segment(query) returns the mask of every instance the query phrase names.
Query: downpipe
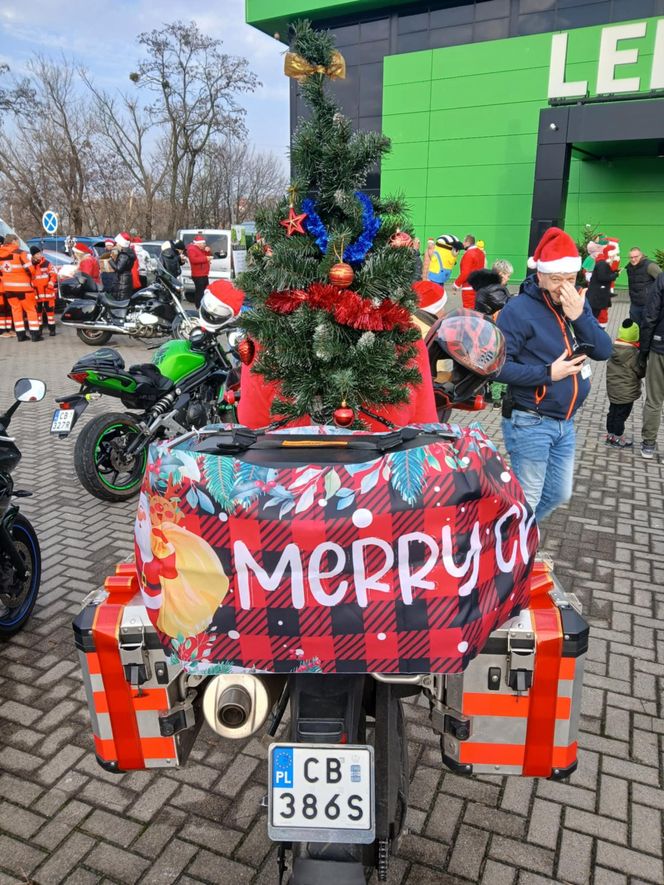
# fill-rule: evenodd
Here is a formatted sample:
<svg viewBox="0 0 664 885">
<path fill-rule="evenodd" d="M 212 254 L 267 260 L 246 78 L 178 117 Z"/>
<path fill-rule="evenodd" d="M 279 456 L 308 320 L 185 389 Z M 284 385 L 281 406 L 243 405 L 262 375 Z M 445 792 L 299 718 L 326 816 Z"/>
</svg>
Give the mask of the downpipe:
<svg viewBox="0 0 664 885">
<path fill-rule="evenodd" d="M 71 326 L 86 331 L 105 331 L 117 334 L 130 334 L 124 327 L 107 324 L 98 323 L 92 324 L 86 324 L 70 322 L 62 320 L 61 325 Z"/>
</svg>

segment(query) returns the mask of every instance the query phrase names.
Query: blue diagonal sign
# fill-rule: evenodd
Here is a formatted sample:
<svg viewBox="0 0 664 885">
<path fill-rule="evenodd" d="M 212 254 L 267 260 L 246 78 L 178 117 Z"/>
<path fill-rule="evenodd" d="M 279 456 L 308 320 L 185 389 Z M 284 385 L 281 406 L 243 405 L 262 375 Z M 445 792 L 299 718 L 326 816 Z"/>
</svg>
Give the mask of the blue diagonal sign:
<svg viewBox="0 0 664 885">
<path fill-rule="evenodd" d="M 43 213 L 42 220 L 42 224 L 45 231 L 49 234 L 55 234 L 58 228 L 59 221 L 57 213 L 52 210 L 48 210 Z"/>
</svg>

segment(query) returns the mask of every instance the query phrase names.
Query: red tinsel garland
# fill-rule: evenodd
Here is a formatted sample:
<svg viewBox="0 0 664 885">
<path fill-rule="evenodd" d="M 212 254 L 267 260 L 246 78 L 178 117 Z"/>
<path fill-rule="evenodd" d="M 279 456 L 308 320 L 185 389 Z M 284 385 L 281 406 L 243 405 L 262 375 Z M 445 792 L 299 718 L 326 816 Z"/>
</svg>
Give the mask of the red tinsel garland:
<svg viewBox="0 0 664 885">
<path fill-rule="evenodd" d="M 386 299 L 378 307 L 374 307 L 369 300 L 350 290 L 344 290 L 331 284 L 313 283 L 308 290 L 294 289 L 270 293 L 265 305 L 277 314 L 287 315 L 292 313 L 304 303 L 314 309 L 321 309 L 331 313 L 339 324 L 365 331 L 387 331 L 397 328 L 405 330 L 411 325 L 411 314 L 407 309 Z"/>
</svg>

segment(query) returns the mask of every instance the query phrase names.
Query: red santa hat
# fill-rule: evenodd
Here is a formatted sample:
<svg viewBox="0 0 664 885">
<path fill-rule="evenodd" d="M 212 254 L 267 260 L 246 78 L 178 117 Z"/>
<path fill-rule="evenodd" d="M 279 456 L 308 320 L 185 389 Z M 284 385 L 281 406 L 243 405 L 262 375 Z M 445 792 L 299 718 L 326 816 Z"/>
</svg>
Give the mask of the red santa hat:
<svg viewBox="0 0 664 885">
<path fill-rule="evenodd" d="M 196 234 L 193 238 L 192 243 L 205 243 L 205 237 L 201 234 Z"/>
<path fill-rule="evenodd" d="M 231 281 L 222 279 L 210 283 L 206 289 L 204 294 L 210 294 L 227 306 L 233 311 L 233 316 L 237 317 L 241 310 L 244 302 L 245 292 L 235 287 Z"/>
<path fill-rule="evenodd" d="M 437 314 L 445 305 L 447 301 L 447 295 L 443 286 L 427 279 L 413 283 L 412 288 L 418 296 L 418 307 L 427 312 L 433 314 Z"/>
<path fill-rule="evenodd" d="M 581 269 L 581 259 L 576 245 L 571 237 L 558 227 L 551 227 L 545 231 L 536 249 L 533 257 L 528 259 L 528 268 L 535 269 L 541 273 L 549 274 L 554 273 L 572 273 Z"/>
<path fill-rule="evenodd" d="M 74 252 L 82 254 L 94 255 L 95 254 L 92 248 L 86 244 L 80 242 L 74 243 L 73 250 Z"/>
<path fill-rule="evenodd" d="M 112 239 L 105 239 L 104 244 L 105 248 L 110 251 L 113 247 L 115 245 L 115 241 Z"/>
<path fill-rule="evenodd" d="M 126 232 L 120 232 L 115 238 L 115 243 L 122 248 L 127 248 L 130 246 L 132 239 L 130 234 Z"/>
</svg>

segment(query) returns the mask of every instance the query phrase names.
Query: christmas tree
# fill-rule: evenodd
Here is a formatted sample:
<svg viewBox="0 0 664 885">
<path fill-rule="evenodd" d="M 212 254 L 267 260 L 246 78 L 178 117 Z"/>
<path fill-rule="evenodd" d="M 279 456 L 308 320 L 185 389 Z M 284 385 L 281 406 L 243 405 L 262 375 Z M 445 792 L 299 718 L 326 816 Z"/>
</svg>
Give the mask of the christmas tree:
<svg viewBox="0 0 664 885">
<path fill-rule="evenodd" d="M 261 373 L 266 381 L 278 382 L 278 393 L 272 404 L 272 413 L 290 420 L 307 416 L 317 423 L 331 423 L 343 413 L 347 423 L 361 426 L 361 418 L 387 405 L 406 402 L 421 376 L 413 361 L 419 334 L 410 321 L 417 304 L 413 283 L 416 261 L 404 205 L 399 199 L 377 199 L 362 193 L 368 174 L 390 149 L 389 139 L 376 132 L 357 132 L 325 90 L 326 79 L 344 76 L 344 63 L 329 34 L 313 30 L 308 22 L 298 22 L 292 29 L 291 51 L 286 55 L 286 74 L 296 77 L 311 115 L 298 125 L 291 147 L 292 183 L 287 196 L 275 208 L 256 214 L 260 241 L 238 283 L 247 295 L 251 308 L 243 317 L 243 326 L 258 348 L 252 371 Z"/>
</svg>

